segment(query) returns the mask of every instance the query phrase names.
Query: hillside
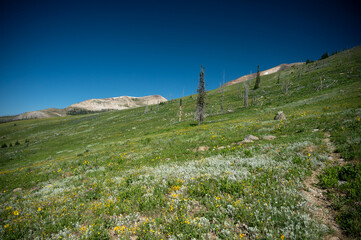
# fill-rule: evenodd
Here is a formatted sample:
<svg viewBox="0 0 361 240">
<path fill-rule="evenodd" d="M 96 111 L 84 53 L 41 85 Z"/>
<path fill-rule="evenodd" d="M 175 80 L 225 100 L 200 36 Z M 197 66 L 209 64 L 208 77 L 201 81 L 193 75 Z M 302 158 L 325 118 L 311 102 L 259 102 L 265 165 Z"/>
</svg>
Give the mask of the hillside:
<svg viewBox="0 0 361 240">
<path fill-rule="evenodd" d="M 277 66 L 270 69 L 265 70 L 260 72 L 260 76 L 263 76 L 279 72 L 290 68 L 294 66 L 299 66 L 305 63 L 293 63 L 291 64 L 282 64 Z M 256 73 L 252 73 L 254 74 L 248 74 L 234 80 L 229 81 L 222 85 L 223 86 L 228 86 L 249 80 L 256 78 Z"/>
<path fill-rule="evenodd" d="M 57 117 L 61 117 L 69 115 L 74 115 L 91 113 L 105 111 L 117 110 L 121 110 L 138 107 L 157 104 L 168 100 L 159 95 L 150 95 L 152 96 L 138 97 L 133 97 L 123 96 L 110 98 L 100 99 L 92 99 L 84 101 L 79 103 L 73 104 L 63 109 L 50 108 L 48 109 L 28 112 L 11 117 L 4 117 L 0 118 L 0 122 L 6 122 L 10 121 L 23 120 L 44 118 Z"/>
<path fill-rule="evenodd" d="M 360 239 L 361 205 L 355 204 L 361 202 L 360 138 L 361 134 L 361 47 L 357 47 L 309 64 L 295 65 L 277 72 L 262 75 L 260 89 L 249 91 L 249 105 L 246 109 L 243 104 L 244 89 L 237 84 L 226 86 L 224 91 L 224 112 L 220 111 L 222 94 L 218 89 L 207 92 L 207 115 L 202 125 L 193 119 L 196 95 L 182 97 L 182 122 L 178 121 L 179 99 L 150 106 L 147 113 L 144 107 L 55 118 L 34 119 L 0 124 L 0 196 L 0 239 L 9 239 L 333 239 Z M 287 117 L 283 120 L 273 120 L 278 111 L 283 111 Z"/>
</svg>

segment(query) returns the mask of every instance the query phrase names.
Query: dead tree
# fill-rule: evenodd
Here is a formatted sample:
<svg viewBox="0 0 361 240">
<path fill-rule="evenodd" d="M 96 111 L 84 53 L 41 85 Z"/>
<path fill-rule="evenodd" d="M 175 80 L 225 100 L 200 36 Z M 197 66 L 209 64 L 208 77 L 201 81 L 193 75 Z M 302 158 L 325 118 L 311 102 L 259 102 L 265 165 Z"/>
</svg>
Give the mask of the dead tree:
<svg viewBox="0 0 361 240">
<path fill-rule="evenodd" d="M 223 89 L 221 89 L 222 93 L 221 106 L 220 112 L 221 110 L 222 115 L 224 110 L 223 104 L 224 102 L 224 86 L 225 78 L 225 74 L 223 71 L 223 84 L 221 88 Z"/>
<path fill-rule="evenodd" d="M 283 80 L 283 86 L 282 91 L 285 95 L 286 94 L 288 93 L 289 83 L 288 79 L 284 79 L 286 80 Z"/>
<path fill-rule="evenodd" d="M 181 122 L 182 114 L 182 99 L 180 99 L 180 103 L 179 112 L 179 122 Z"/>
<path fill-rule="evenodd" d="M 205 109 L 205 97 L 206 95 L 205 86 L 204 69 L 205 68 L 201 66 L 201 69 L 199 77 L 199 85 L 197 90 L 198 94 L 196 104 L 196 110 L 195 112 L 196 116 L 199 120 L 199 124 L 203 124 L 202 123 L 204 119 Z"/>
<path fill-rule="evenodd" d="M 143 113 L 147 114 L 149 112 L 148 105 L 148 99 L 146 102 L 145 112 Z"/>
<path fill-rule="evenodd" d="M 245 82 L 243 82 L 244 88 L 244 107 L 247 108 L 248 108 L 248 93 L 249 89 L 248 91 L 247 81 Z"/>
</svg>

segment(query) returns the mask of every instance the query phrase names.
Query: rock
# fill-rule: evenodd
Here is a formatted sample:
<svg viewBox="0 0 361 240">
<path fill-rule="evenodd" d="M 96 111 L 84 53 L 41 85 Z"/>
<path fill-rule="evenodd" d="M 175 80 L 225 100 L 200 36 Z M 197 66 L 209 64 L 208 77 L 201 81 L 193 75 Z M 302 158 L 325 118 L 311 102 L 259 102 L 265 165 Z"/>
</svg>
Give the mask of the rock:
<svg viewBox="0 0 361 240">
<path fill-rule="evenodd" d="M 132 127 L 133 130 L 137 129 L 135 128 L 137 127 Z"/>
<path fill-rule="evenodd" d="M 332 237 L 328 239 L 331 240 L 339 240 L 341 239 L 335 236 Z"/>
<path fill-rule="evenodd" d="M 324 135 L 327 139 L 328 138 L 332 136 L 328 133 L 326 132 L 325 131 Z"/>
<path fill-rule="evenodd" d="M 205 151 L 209 149 L 209 147 L 207 146 L 200 146 L 199 148 L 198 146 L 198 151 Z"/>
<path fill-rule="evenodd" d="M 338 181 L 338 186 L 343 185 L 344 184 L 348 182 L 346 181 Z"/>
<path fill-rule="evenodd" d="M 286 119 L 286 115 L 282 112 L 284 111 L 280 111 L 275 115 L 274 120 L 285 120 Z"/>
<path fill-rule="evenodd" d="M 250 140 L 243 140 L 239 142 L 236 144 L 238 145 L 246 143 L 251 143 L 254 141 Z"/>
<path fill-rule="evenodd" d="M 30 189 L 31 192 L 36 191 L 40 189 L 41 188 L 37 186 Z"/>
<path fill-rule="evenodd" d="M 320 130 L 318 129 L 313 129 L 312 132 L 318 132 Z"/>
<path fill-rule="evenodd" d="M 17 188 L 12 191 L 14 192 L 22 191 L 22 188 Z"/>
<path fill-rule="evenodd" d="M 272 135 L 266 135 L 268 136 L 264 136 L 263 139 L 266 140 L 273 140 L 277 137 Z"/>
<path fill-rule="evenodd" d="M 255 136 L 251 135 L 246 135 L 244 139 L 243 140 L 243 141 L 248 140 L 254 141 L 259 140 L 259 138 Z"/>
<path fill-rule="evenodd" d="M 71 173 L 69 172 L 64 172 L 66 173 L 62 174 L 62 176 L 67 178 L 71 176 Z"/>
</svg>

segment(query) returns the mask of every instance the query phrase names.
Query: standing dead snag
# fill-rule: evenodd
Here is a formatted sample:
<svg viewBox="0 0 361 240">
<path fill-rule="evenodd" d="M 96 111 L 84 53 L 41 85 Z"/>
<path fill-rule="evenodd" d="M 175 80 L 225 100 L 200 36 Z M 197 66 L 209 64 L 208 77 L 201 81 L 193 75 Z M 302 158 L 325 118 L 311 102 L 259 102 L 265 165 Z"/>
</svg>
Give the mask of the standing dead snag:
<svg viewBox="0 0 361 240">
<path fill-rule="evenodd" d="M 247 108 L 248 106 L 248 88 L 246 83 L 248 82 L 243 82 L 244 88 L 244 107 Z"/>
<path fill-rule="evenodd" d="M 149 110 L 148 107 L 148 99 L 146 102 L 145 112 L 143 113 L 147 114 Z"/>
<path fill-rule="evenodd" d="M 202 65 L 199 77 L 199 85 L 197 90 L 198 94 L 196 102 L 196 107 L 195 116 L 198 120 L 199 118 L 199 123 L 200 125 L 203 121 L 205 112 L 205 99 L 206 93 L 205 88 L 204 69 L 205 69 Z"/>
<path fill-rule="evenodd" d="M 180 99 L 180 103 L 179 114 L 179 122 L 181 122 L 182 114 L 182 99 Z"/>
<path fill-rule="evenodd" d="M 224 88 L 225 78 L 225 74 L 223 71 L 223 85 L 221 87 L 222 94 L 221 105 L 221 109 L 220 110 L 221 114 L 223 114 L 224 108 L 223 109 L 224 95 Z"/>
</svg>

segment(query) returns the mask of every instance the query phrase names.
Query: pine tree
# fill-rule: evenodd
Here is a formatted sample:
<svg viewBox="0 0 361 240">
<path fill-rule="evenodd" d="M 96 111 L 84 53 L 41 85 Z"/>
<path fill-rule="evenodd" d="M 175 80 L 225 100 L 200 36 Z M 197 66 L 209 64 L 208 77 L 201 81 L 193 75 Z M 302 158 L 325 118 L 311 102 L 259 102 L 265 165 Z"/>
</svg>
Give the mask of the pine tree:
<svg viewBox="0 0 361 240">
<path fill-rule="evenodd" d="M 205 69 L 202 65 L 199 77 L 199 85 L 197 90 L 198 94 L 196 102 L 196 116 L 199 120 L 199 124 L 202 124 L 204 118 L 205 110 L 205 98 L 206 94 L 205 87 L 204 68 Z"/>
<path fill-rule="evenodd" d="M 259 65 L 258 65 L 256 78 L 255 87 L 254 85 L 254 90 L 258 89 L 260 84 L 260 76 L 259 69 Z"/>
</svg>

